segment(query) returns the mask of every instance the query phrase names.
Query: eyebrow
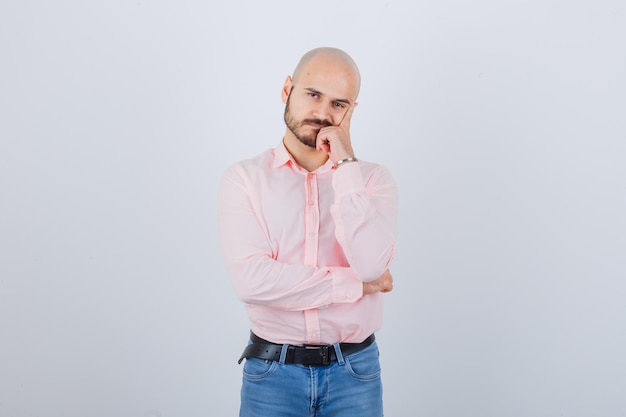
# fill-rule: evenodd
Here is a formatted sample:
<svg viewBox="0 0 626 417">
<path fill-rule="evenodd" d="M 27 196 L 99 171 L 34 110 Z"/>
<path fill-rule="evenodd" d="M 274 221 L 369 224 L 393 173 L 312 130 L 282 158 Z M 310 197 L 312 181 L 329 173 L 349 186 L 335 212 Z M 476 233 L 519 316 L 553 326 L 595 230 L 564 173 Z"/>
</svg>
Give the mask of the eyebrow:
<svg viewBox="0 0 626 417">
<path fill-rule="evenodd" d="M 322 92 L 314 88 L 309 88 L 311 87 L 304 89 L 308 91 L 319 95 L 324 95 Z M 333 101 L 344 103 L 348 105 L 352 104 L 351 103 L 350 100 L 343 98 L 345 99 L 334 99 Z"/>
</svg>

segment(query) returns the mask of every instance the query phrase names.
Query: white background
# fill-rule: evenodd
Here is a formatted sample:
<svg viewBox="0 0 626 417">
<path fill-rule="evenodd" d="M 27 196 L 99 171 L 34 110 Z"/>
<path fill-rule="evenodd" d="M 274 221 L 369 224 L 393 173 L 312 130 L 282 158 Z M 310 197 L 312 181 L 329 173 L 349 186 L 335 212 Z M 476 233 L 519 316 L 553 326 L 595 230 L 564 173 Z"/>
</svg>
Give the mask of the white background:
<svg viewBox="0 0 626 417">
<path fill-rule="evenodd" d="M 201 1 L 197 0 L 1 1 L 0 17 L 0 417 L 188 417 L 237 415 L 241 367 L 235 363 L 247 339 L 247 320 L 225 274 L 216 237 L 216 187 L 225 166 L 276 145 L 284 132 L 280 88 L 302 54 L 316 46 L 337 46 L 352 54 L 362 70 L 363 82 L 359 106 L 353 117 L 353 141 L 358 157 L 383 163 L 393 171 L 400 188 L 400 246 L 393 269 L 396 287 L 387 297 L 384 329 L 379 334 L 387 416 L 469 417 L 626 416 L 626 52 L 626 6 L 622 0 L 436 1 Z"/>
</svg>

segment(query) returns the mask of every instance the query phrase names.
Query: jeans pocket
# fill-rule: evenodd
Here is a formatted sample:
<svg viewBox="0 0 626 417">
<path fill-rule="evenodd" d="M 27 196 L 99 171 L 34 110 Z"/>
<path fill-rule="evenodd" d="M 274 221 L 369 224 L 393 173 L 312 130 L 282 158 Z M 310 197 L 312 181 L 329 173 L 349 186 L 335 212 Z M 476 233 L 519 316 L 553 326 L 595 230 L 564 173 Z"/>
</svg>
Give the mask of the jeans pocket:
<svg viewBox="0 0 626 417">
<path fill-rule="evenodd" d="M 276 369 L 278 363 L 275 361 L 267 361 L 262 359 L 254 358 L 247 358 L 243 368 L 243 376 L 247 379 L 253 381 L 257 381 L 267 377 L 274 373 Z"/>
<path fill-rule="evenodd" d="M 361 380 L 373 380 L 380 377 L 381 371 L 379 357 L 379 352 L 376 343 L 375 343 L 361 351 L 345 357 L 345 365 L 348 372 L 354 378 Z"/>
</svg>

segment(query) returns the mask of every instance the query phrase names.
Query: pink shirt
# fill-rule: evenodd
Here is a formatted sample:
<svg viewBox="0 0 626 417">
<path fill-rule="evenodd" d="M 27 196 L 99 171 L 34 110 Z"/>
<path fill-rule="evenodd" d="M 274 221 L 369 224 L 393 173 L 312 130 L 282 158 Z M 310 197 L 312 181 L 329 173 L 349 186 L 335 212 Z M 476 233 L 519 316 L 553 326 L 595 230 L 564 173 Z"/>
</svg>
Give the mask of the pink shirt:
<svg viewBox="0 0 626 417">
<path fill-rule="evenodd" d="M 298 166 L 282 143 L 275 149 L 271 149 L 253 158 L 239 162 L 227 169 L 221 181 L 219 196 L 219 231 L 221 247 L 227 269 L 238 297 L 245 303 L 252 331 L 258 336 L 276 343 L 303 344 L 331 344 L 337 342 L 360 342 L 379 329 L 382 323 L 383 294 L 362 295 L 362 282 L 376 279 L 388 269 L 396 247 L 397 188 L 389 171 L 383 166 L 363 161 L 347 163 L 335 169 L 330 160 L 312 173 Z"/>
</svg>

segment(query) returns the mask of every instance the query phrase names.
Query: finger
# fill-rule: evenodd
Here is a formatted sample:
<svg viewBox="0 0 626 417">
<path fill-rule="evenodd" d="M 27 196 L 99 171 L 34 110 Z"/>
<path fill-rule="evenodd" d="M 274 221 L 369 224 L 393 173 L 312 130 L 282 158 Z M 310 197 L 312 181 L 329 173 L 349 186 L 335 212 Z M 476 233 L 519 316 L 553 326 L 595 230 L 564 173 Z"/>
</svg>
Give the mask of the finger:
<svg viewBox="0 0 626 417">
<path fill-rule="evenodd" d="M 323 141 L 318 140 L 317 144 L 316 149 L 328 153 L 330 152 L 330 146 L 327 140 L 321 140 Z"/>
<path fill-rule="evenodd" d="M 329 140 L 326 133 L 323 127 L 318 134 L 316 138 L 316 149 L 319 150 L 323 150 L 327 152 L 329 148 Z"/>
<path fill-rule="evenodd" d="M 349 105 L 348 108 L 344 114 L 339 124 L 339 126 L 344 127 L 349 129 L 352 115 L 353 111 L 356 106 L 354 105 Z"/>
</svg>

